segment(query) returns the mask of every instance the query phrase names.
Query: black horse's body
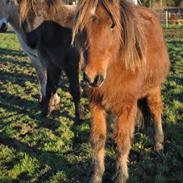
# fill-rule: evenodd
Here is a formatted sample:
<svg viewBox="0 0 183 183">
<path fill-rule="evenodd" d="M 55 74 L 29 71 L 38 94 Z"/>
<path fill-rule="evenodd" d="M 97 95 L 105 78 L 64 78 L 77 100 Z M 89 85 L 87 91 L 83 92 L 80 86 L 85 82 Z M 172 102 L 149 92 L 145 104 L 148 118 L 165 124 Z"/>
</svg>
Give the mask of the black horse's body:
<svg viewBox="0 0 183 183">
<path fill-rule="evenodd" d="M 79 74 L 79 62 L 80 58 L 79 53 L 75 48 L 71 46 L 72 32 L 71 28 L 65 28 L 54 22 L 50 21 L 44 21 L 39 27 L 32 31 L 26 34 L 27 38 L 27 42 L 31 48 L 36 48 L 41 61 L 45 66 L 47 71 L 47 77 L 46 96 L 44 96 L 42 101 L 43 107 L 43 113 L 46 115 L 50 113 L 55 106 L 54 97 L 53 97 L 56 93 L 61 72 L 63 70 L 67 76 L 69 81 L 70 87 L 70 91 L 74 101 L 75 107 L 76 119 L 79 119 L 80 107 L 79 100 L 80 102 L 80 97 Z"/>
</svg>

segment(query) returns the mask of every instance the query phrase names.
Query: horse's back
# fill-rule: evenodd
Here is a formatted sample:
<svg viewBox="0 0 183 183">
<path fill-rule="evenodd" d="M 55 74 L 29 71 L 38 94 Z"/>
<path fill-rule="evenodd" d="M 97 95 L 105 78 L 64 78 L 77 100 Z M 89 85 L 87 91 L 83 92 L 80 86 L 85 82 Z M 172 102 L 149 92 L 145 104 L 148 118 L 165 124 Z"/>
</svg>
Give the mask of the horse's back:
<svg viewBox="0 0 183 183">
<path fill-rule="evenodd" d="M 135 12 L 139 20 L 140 25 L 141 23 L 142 33 L 144 38 L 145 50 L 145 55 L 146 67 L 145 71 L 146 77 L 146 81 L 149 86 L 159 85 L 160 83 L 166 79 L 169 69 L 169 64 L 170 66 L 168 53 L 166 45 L 164 38 L 163 31 L 160 23 L 160 19 L 158 15 L 156 13 L 149 9 L 141 7 L 137 7 Z"/>
</svg>

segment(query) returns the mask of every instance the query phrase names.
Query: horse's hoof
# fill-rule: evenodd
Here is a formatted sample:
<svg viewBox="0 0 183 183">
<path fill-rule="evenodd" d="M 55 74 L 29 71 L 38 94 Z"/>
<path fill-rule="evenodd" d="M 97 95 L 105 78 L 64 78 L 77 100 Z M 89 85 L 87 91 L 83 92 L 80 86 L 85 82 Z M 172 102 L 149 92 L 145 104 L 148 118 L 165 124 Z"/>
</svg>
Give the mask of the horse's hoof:
<svg viewBox="0 0 183 183">
<path fill-rule="evenodd" d="M 154 148 L 155 148 L 156 153 L 157 152 L 160 152 L 164 150 L 164 147 L 162 143 L 156 143 Z"/>
<path fill-rule="evenodd" d="M 50 114 L 46 111 L 42 111 L 42 116 L 44 117 L 48 117 Z"/>
<path fill-rule="evenodd" d="M 38 101 L 39 106 L 43 106 L 44 102 L 41 96 Z"/>
<path fill-rule="evenodd" d="M 90 183 L 102 183 L 102 177 L 95 177 L 97 176 L 93 177 L 87 182 Z"/>
<path fill-rule="evenodd" d="M 50 113 L 47 107 L 43 107 L 42 111 L 42 115 L 43 117 L 47 117 L 51 114 Z"/>
<path fill-rule="evenodd" d="M 74 122 L 79 125 L 81 124 L 81 120 L 79 115 L 76 115 L 74 119 Z"/>
<path fill-rule="evenodd" d="M 117 170 L 115 174 L 112 178 L 112 182 L 117 183 L 126 183 L 127 181 L 129 176 L 128 173 L 129 172 L 123 173 L 119 170 Z"/>
</svg>

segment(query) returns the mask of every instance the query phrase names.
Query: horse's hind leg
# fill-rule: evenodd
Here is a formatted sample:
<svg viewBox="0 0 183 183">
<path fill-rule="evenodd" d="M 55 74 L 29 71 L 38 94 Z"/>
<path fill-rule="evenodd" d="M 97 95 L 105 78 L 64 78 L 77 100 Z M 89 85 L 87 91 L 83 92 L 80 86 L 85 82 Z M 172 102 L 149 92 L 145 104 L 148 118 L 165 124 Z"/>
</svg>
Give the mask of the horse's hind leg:
<svg viewBox="0 0 183 183">
<path fill-rule="evenodd" d="M 125 106 L 123 106 L 121 113 L 117 120 L 115 130 L 114 137 L 117 148 L 117 158 L 116 162 L 117 172 L 115 177 L 114 178 L 114 182 L 119 183 L 126 183 L 128 178 L 128 157 L 131 147 L 131 143 L 133 136 L 134 129 L 135 123 L 135 119 L 137 111 L 137 104 L 133 103 L 135 104 L 125 104 Z"/>
<path fill-rule="evenodd" d="M 99 106 L 95 104 L 90 104 L 90 108 L 92 116 L 92 122 L 91 127 L 90 140 L 92 148 L 92 169 L 92 177 L 90 181 L 92 183 L 100 183 L 102 182 L 102 178 L 104 171 L 104 164 L 105 150 L 106 132 L 106 122 L 105 111 Z"/>
<path fill-rule="evenodd" d="M 155 143 L 155 150 L 158 151 L 163 150 L 164 135 L 163 132 L 161 116 L 162 112 L 162 102 L 160 90 L 160 87 L 159 87 L 155 89 L 147 96 L 147 103 L 154 120 L 155 132 L 155 137 L 154 135 Z"/>
<path fill-rule="evenodd" d="M 46 92 L 46 96 L 43 101 L 43 115 L 45 115 L 46 116 L 51 114 L 54 109 L 55 111 L 55 109 L 60 101 L 60 99 L 56 92 L 58 87 L 59 77 L 60 79 L 61 70 L 53 65 L 49 64 L 48 68 L 47 69 L 47 79 Z"/>
</svg>

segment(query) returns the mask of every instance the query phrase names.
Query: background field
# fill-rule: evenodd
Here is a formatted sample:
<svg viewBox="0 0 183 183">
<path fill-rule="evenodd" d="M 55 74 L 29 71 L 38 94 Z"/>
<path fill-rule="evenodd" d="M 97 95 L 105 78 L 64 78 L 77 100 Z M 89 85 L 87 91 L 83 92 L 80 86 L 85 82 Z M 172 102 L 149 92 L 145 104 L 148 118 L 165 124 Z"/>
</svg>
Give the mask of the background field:
<svg viewBox="0 0 183 183">
<path fill-rule="evenodd" d="M 74 107 L 68 89 L 67 81 L 64 75 L 61 79 L 60 86 L 64 86 L 58 91 L 61 98 L 61 102 L 58 110 L 48 119 L 42 117 L 40 111 L 37 100 L 38 96 L 38 84 L 35 72 L 29 60 L 26 56 L 20 49 L 15 35 L 11 32 L 4 34 L 0 34 L 0 183 L 12 182 L 25 183 L 86 183 L 90 168 L 90 146 L 88 142 L 89 135 L 90 115 L 87 109 L 87 100 L 82 98 L 82 102 L 85 107 L 85 118 L 81 126 L 76 126 L 73 121 L 74 113 Z M 176 30 L 166 30 L 166 37 L 172 66 L 168 80 L 162 87 L 162 92 L 164 104 L 164 108 L 163 123 L 165 135 L 165 149 L 163 153 L 155 153 L 153 150 L 153 139 L 152 122 L 142 129 L 137 130 L 135 134 L 135 142 L 131 151 L 129 167 L 130 175 L 129 183 L 183 183 L 183 38 L 181 29 Z M 104 179 L 104 183 L 112 183 L 111 178 L 114 172 L 115 163 L 114 146 L 110 133 L 107 145 L 107 152 L 106 163 L 107 167 Z M 74 132 L 77 132 L 80 140 L 74 141 Z"/>
</svg>

